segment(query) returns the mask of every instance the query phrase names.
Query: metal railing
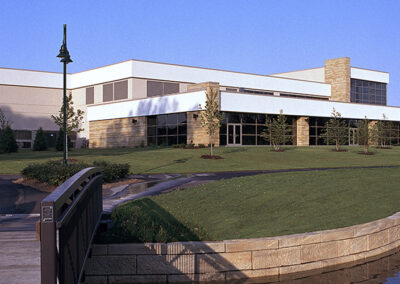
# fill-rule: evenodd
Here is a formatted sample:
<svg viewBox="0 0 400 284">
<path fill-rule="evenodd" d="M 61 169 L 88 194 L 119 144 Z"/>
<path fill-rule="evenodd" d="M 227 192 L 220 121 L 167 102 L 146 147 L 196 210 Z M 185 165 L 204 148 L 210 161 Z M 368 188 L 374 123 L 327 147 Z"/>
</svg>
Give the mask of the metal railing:
<svg viewBox="0 0 400 284">
<path fill-rule="evenodd" d="M 88 168 L 79 172 L 66 181 L 44 199 L 41 203 L 40 235 L 41 257 L 41 284 L 57 283 L 57 279 L 59 284 L 70 283 L 79 283 L 81 280 L 86 260 L 89 254 L 91 244 L 101 218 L 102 210 L 102 176 L 100 168 Z"/>
</svg>

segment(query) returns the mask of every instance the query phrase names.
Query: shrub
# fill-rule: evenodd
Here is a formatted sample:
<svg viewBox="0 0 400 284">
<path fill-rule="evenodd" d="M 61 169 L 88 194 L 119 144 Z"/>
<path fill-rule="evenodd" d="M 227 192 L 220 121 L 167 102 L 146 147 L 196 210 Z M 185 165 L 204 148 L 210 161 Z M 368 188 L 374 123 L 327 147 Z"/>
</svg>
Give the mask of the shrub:
<svg viewBox="0 0 400 284">
<path fill-rule="evenodd" d="M 42 151 L 47 150 L 48 146 L 46 137 L 42 128 L 43 127 L 40 127 L 37 132 L 35 138 L 33 147 L 34 151 Z"/>
<path fill-rule="evenodd" d="M 123 178 L 127 177 L 129 174 L 129 168 L 130 168 L 129 164 L 123 164 L 111 163 L 104 161 L 94 161 L 93 166 L 102 168 L 103 180 L 106 182 L 110 182 Z"/>
<path fill-rule="evenodd" d="M 10 126 L 6 126 L 0 133 L 0 153 L 4 153 L 17 152 L 18 150 L 18 145 L 15 138 L 12 130 Z"/>
<path fill-rule="evenodd" d="M 34 179 L 40 182 L 46 183 L 57 186 L 61 184 L 69 178 L 78 172 L 86 168 L 93 166 L 99 167 L 103 169 L 103 180 L 106 182 L 112 182 L 125 177 L 129 174 L 129 164 L 115 164 L 102 161 L 95 162 L 93 165 L 82 163 L 70 163 L 66 166 L 63 166 L 61 161 L 53 161 L 55 160 L 44 163 L 38 163 L 29 165 L 21 171 L 21 175 L 25 178 Z"/>
<path fill-rule="evenodd" d="M 199 144 L 198 147 L 199 148 L 205 148 L 207 147 L 203 144 Z"/>
</svg>

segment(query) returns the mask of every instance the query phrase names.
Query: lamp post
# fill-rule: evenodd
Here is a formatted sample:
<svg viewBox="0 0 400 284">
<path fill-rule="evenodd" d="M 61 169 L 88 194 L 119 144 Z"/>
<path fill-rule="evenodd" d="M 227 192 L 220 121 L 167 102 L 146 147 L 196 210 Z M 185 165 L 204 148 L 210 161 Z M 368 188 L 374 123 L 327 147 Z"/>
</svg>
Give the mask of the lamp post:
<svg viewBox="0 0 400 284">
<path fill-rule="evenodd" d="M 62 45 L 60 49 L 59 55 L 56 56 L 60 58 L 61 58 L 60 62 L 63 62 L 63 133 L 64 137 L 63 142 L 63 165 L 66 166 L 67 164 L 67 139 L 66 118 L 66 70 L 67 64 L 72 62 L 69 52 L 67 48 L 66 31 L 66 24 L 64 24 L 63 44 Z"/>
</svg>

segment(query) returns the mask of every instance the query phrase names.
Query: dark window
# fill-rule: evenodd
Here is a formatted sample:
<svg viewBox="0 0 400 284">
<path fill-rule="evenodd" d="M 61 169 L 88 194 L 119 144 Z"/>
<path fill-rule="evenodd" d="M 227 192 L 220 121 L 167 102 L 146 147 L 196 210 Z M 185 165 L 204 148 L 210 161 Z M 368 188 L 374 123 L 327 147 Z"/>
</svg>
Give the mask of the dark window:
<svg viewBox="0 0 400 284">
<path fill-rule="evenodd" d="M 90 88 L 86 88 L 86 104 L 93 104 L 94 102 L 94 87 L 88 87 Z"/>
<path fill-rule="evenodd" d="M 167 145 L 182 144 L 186 144 L 187 137 L 186 134 L 187 134 L 186 113 L 180 113 L 176 114 L 171 114 L 165 115 L 151 116 L 147 117 L 147 135 L 148 145 Z"/>
<path fill-rule="evenodd" d="M 113 101 L 113 83 L 109 83 L 111 84 L 104 84 L 103 87 L 103 102 Z"/>
<path fill-rule="evenodd" d="M 124 81 L 122 81 L 114 83 L 114 100 L 128 99 L 128 81 L 126 80 Z"/>
<path fill-rule="evenodd" d="M 163 84 L 162 82 L 152 81 L 147 81 L 147 95 L 148 97 L 157 96 L 163 95 Z"/>
<path fill-rule="evenodd" d="M 165 95 L 168 94 L 179 93 L 179 84 L 177 83 L 173 83 L 165 82 L 164 85 L 164 90 L 163 94 Z"/>
<path fill-rule="evenodd" d="M 386 105 L 386 99 L 387 95 L 386 90 L 386 84 L 384 83 L 368 81 L 356 79 L 351 79 L 351 87 L 350 100 L 351 102 L 369 104 L 382 105 Z"/>
<path fill-rule="evenodd" d="M 15 140 L 32 140 L 32 131 L 22 130 L 14 130 L 13 132 Z"/>
<path fill-rule="evenodd" d="M 147 81 L 147 95 L 148 97 L 164 95 L 176 93 L 179 93 L 179 83 L 162 82 L 156 81 Z"/>
</svg>

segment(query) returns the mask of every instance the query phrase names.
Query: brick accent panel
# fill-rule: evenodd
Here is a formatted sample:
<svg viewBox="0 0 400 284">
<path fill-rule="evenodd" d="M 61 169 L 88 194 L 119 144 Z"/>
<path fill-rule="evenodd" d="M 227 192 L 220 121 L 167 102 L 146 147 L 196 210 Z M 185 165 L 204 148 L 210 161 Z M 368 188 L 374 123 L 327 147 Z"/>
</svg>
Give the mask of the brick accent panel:
<svg viewBox="0 0 400 284">
<path fill-rule="evenodd" d="M 348 57 L 342 57 L 344 58 L 331 59 L 325 61 L 325 82 L 331 84 L 331 96 L 330 100 L 335 101 L 350 102 L 350 79 L 351 75 L 350 58 Z"/>
<path fill-rule="evenodd" d="M 219 241 L 213 242 L 190 242 L 93 245 L 91 257 L 87 261 L 85 271 L 85 283 L 143 282 L 147 283 L 162 282 L 218 281 L 262 277 L 266 282 L 290 279 L 356 266 L 361 264 L 365 264 L 366 271 L 370 271 L 369 277 L 375 275 L 373 269 L 369 269 L 370 262 L 391 254 L 399 250 L 400 246 L 400 212 L 387 218 L 359 225 L 338 229 L 276 237 Z M 346 279 L 337 279 L 336 283 L 344 283 Z"/>
<path fill-rule="evenodd" d="M 301 117 L 297 119 L 296 124 L 296 141 L 297 139 L 296 145 L 299 146 L 309 146 L 309 126 L 308 117 Z"/>
<path fill-rule="evenodd" d="M 89 121 L 89 132 L 90 134 L 89 147 L 92 148 L 127 147 L 146 146 L 147 142 L 146 132 L 147 130 L 147 122 L 146 117 L 130 117 L 132 118 L 113 119 L 109 120 L 93 121 Z M 136 119 L 137 123 L 132 123 L 132 119 Z"/>
</svg>

